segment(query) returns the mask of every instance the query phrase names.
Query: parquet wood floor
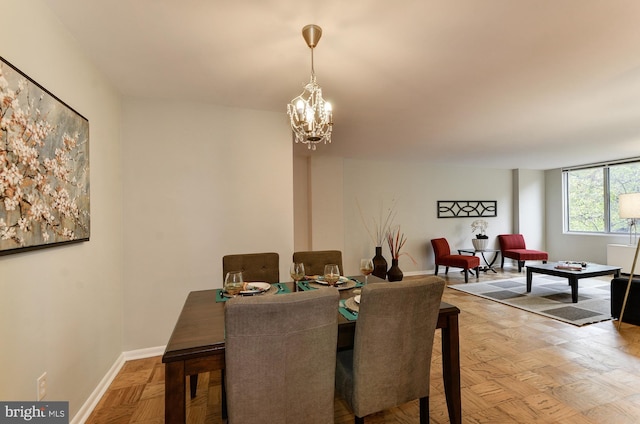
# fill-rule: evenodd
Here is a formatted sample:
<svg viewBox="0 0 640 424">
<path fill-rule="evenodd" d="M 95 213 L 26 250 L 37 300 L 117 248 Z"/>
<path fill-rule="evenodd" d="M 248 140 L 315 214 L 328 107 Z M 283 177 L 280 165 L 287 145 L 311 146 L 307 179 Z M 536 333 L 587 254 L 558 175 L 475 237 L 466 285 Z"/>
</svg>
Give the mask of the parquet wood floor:
<svg viewBox="0 0 640 424">
<path fill-rule="evenodd" d="M 640 327 L 624 323 L 618 332 L 615 321 L 577 327 L 454 290 L 445 290 L 443 300 L 460 307 L 461 369 L 463 423 L 561 423 L 590 424 L 613 423 L 620 424 L 640 422 Z M 164 423 L 164 368 L 159 357 L 126 362 L 88 420 L 87 424 L 110 423 Z M 222 423 L 220 412 L 220 373 L 200 375 L 197 398 L 187 401 L 189 423 Z M 430 423 L 448 423 L 442 379 L 439 334 L 437 334 L 433 357 L 430 402 Z M 417 401 L 365 418 L 368 424 L 406 424 L 419 422 Z M 335 424 L 353 423 L 353 416 L 344 402 L 337 398 L 335 402 Z M 497 273 L 482 273 L 480 280 L 507 278 L 512 275 L 524 275 L 511 268 Z M 446 278 L 450 285 L 464 282 L 462 274 L 453 269 Z M 469 284 L 477 280 L 471 278 Z"/>
</svg>

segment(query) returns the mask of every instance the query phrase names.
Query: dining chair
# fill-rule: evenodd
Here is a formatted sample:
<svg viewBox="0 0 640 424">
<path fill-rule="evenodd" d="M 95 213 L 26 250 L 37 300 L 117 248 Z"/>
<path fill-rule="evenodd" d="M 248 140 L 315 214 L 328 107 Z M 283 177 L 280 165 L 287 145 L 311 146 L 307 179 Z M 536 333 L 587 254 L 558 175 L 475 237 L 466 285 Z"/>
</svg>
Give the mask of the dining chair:
<svg viewBox="0 0 640 424">
<path fill-rule="evenodd" d="M 433 342 L 445 281 L 436 275 L 418 279 L 399 282 L 383 282 L 367 285 L 362 288 L 353 349 L 338 352 L 336 364 L 336 391 L 349 405 L 355 416 L 355 424 L 364 423 L 364 416 L 419 399 L 420 411 L 420 423 L 429 423 L 429 403 L 430 370 Z"/>
<path fill-rule="evenodd" d="M 505 258 L 508 258 L 516 260 L 518 264 L 518 272 L 521 272 L 526 260 L 540 260 L 544 263 L 546 263 L 548 259 L 548 253 L 544 251 L 529 249 L 526 248 L 526 244 L 522 234 L 500 234 L 498 238 L 501 254 L 501 268 L 504 268 L 504 262 Z"/>
<path fill-rule="evenodd" d="M 329 287 L 316 290 L 269 296 L 259 296 L 229 299 L 225 305 L 225 352 L 227 413 L 230 424 L 291 423 L 334 424 L 334 390 L 339 297 L 338 291 Z"/>
<path fill-rule="evenodd" d="M 244 281 L 265 282 L 273 284 L 280 282 L 279 277 L 279 257 L 278 253 L 269 252 L 267 253 L 259 253 L 239 254 L 225 255 L 222 260 L 223 264 L 222 277 L 222 282 L 229 271 L 242 271 Z M 194 374 L 190 376 L 190 394 L 192 399 L 196 397 L 197 391 L 198 375 Z M 221 371 L 222 381 L 224 381 L 225 375 L 224 370 Z"/>
<path fill-rule="evenodd" d="M 437 275 L 439 270 L 440 265 L 445 266 L 445 274 L 447 274 L 450 267 L 462 268 L 464 272 L 465 283 L 468 283 L 468 274 L 471 269 L 475 270 L 476 278 L 479 278 L 479 271 L 480 259 L 474 255 L 469 255 L 451 254 L 450 246 L 445 238 L 438 238 L 430 240 L 434 251 L 435 271 L 435 275 Z"/>
<path fill-rule="evenodd" d="M 229 271 L 242 271 L 244 281 L 265 282 L 273 284 L 280 282 L 279 277 L 279 257 L 278 253 L 270 252 L 265 253 L 234 254 L 222 256 L 222 282 Z M 196 397 L 197 391 L 198 375 L 194 374 L 190 376 L 190 394 L 192 399 Z M 224 382 L 225 375 L 223 370 L 221 375 Z"/>
<path fill-rule="evenodd" d="M 223 281 L 227 272 L 232 271 L 242 271 L 244 281 L 276 283 L 280 282 L 279 275 L 279 257 L 278 253 L 268 252 L 270 253 L 261 253 L 235 254 L 223 256 Z"/>
<path fill-rule="evenodd" d="M 324 272 L 324 266 L 327 264 L 337 264 L 341 275 L 344 275 L 342 263 L 342 252 L 338 250 L 323 250 L 319 251 L 302 251 L 294 252 L 293 257 L 293 263 L 304 263 L 306 275 L 322 275 Z"/>
</svg>

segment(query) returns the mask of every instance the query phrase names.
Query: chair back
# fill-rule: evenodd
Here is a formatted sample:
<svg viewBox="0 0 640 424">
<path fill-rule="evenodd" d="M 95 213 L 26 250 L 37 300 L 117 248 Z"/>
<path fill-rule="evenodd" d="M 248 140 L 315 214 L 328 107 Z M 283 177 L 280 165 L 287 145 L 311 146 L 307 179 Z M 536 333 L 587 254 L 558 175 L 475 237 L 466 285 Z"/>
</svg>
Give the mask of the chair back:
<svg viewBox="0 0 640 424">
<path fill-rule="evenodd" d="M 234 298 L 225 302 L 225 321 L 226 343 L 225 353 L 227 402 L 229 422 L 235 424 L 249 423 L 253 424 L 292 423 L 334 424 L 334 392 L 339 294 L 337 290 L 330 288 L 315 290 L 295 293 Z"/>
<path fill-rule="evenodd" d="M 526 249 L 526 246 L 524 238 L 522 234 L 503 234 L 498 236 L 501 251 L 515 249 Z"/>
<path fill-rule="evenodd" d="M 425 278 L 400 282 L 368 284 L 362 288 L 359 313 L 355 333 L 353 357 L 353 390 L 352 405 L 356 416 L 360 417 L 417 399 L 428 396 L 432 349 L 441 300 L 445 283 L 441 277 L 430 276 Z"/>
<path fill-rule="evenodd" d="M 337 264 L 341 275 L 344 275 L 342 263 L 342 253 L 338 250 L 325 250 L 321 251 L 302 251 L 294 252 L 293 257 L 293 262 L 298 263 L 304 263 L 306 275 L 320 275 L 324 274 L 324 266 L 327 264 Z"/>
<path fill-rule="evenodd" d="M 436 261 L 443 256 L 447 256 L 451 254 L 450 247 L 446 239 L 444 238 L 438 238 L 430 240 L 434 250 L 434 254 Z"/>
<path fill-rule="evenodd" d="M 247 281 L 275 283 L 279 283 L 279 257 L 278 253 L 268 252 L 270 253 L 262 253 L 240 254 L 227 255 L 223 257 L 223 281 L 228 271 L 243 271 L 243 280 Z"/>
</svg>

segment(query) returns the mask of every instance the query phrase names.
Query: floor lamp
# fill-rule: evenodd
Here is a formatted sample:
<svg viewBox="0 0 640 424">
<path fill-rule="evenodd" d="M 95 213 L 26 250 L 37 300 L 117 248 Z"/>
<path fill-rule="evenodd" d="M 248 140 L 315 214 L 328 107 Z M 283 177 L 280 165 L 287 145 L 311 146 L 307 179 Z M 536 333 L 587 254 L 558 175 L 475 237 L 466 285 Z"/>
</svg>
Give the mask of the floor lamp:
<svg viewBox="0 0 640 424">
<path fill-rule="evenodd" d="M 636 228 L 636 219 L 640 218 L 640 193 L 629 193 L 619 195 L 619 214 L 621 218 L 627 218 L 631 220 L 630 229 L 630 242 L 631 240 L 631 230 Z M 640 251 L 640 242 L 637 242 L 636 250 L 635 253 L 623 302 L 619 318 L 618 329 L 620 329 L 630 290 L 635 269 L 639 251 Z"/>
</svg>

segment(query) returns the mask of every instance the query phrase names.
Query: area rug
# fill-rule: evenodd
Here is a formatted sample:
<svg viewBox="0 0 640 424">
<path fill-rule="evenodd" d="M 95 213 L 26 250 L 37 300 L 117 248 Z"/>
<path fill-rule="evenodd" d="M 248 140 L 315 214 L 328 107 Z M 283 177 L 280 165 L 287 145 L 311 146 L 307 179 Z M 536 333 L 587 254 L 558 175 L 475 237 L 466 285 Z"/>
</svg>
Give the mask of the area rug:
<svg viewBox="0 0 640 424">
<path fill-rule="evenodd" d="M 611 315 L 610 294 L 610 280 L 594 278 L 579 280 L 578 297 L 578 303 L 572 303 L 571 296 L 571 289 L 566 279 L 552 276 L 540 276 L 534 275 L 530 294 L 526 292 L 526 277 L 521 277 L 483 282 L 451 285 L 447 287 L 481 297 L 578 326 L 585 325 L 612 319 Z"/>
</svg>

